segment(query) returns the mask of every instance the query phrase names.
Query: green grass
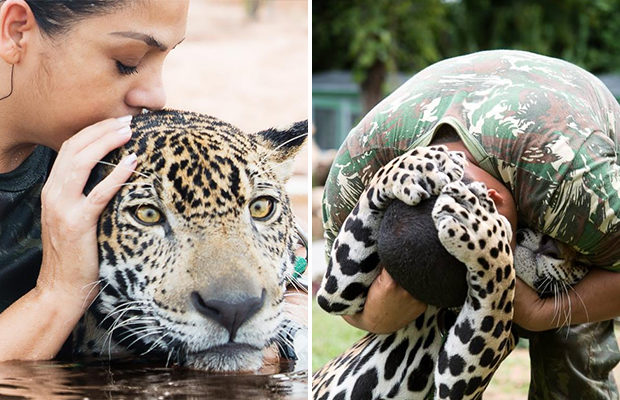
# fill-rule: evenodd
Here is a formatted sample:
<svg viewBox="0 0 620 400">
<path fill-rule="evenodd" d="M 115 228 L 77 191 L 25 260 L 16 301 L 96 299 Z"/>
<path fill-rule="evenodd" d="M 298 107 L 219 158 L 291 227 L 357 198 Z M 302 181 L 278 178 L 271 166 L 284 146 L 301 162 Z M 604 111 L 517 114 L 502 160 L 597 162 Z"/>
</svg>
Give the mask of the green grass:
<svg viewBox="0 0 620 400">
<path fill-rule="evenodd" d="M 351 326 L 346 323 L 341 317 L 330 315 L 325 312 L 313 300 L 312 309 L 312 370 L 315 371 L 327 362 L 340 354 L 354 343 L 365 334 L 365 332 Z"/>
</svg>

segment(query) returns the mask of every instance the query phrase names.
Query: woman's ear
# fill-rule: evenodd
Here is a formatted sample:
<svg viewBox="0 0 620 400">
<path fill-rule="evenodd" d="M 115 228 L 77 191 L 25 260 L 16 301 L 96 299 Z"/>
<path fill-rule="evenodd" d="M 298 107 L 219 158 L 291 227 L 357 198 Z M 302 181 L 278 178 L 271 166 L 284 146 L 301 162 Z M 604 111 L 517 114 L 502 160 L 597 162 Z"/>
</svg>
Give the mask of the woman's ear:
<svg viewBox="0 0 620 400">
<path fill-rule="evenodd" d="M 0 56 L 7 64 L 17 64 L 22 58 L 27 46 L 27 33 L 32 32 L 37 25 L 33 13 L 25 0 L 7 0 L 0 6 Z"/>
</svg>

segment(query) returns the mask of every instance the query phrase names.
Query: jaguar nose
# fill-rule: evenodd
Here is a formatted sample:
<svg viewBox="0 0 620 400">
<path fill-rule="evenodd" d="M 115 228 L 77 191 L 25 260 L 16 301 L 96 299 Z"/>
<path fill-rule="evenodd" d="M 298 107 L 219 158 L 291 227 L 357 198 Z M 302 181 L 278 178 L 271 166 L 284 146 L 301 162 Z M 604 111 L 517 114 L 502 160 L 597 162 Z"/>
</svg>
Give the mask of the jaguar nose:
<svg viewBox="0 0 620 400">
<path fill-rule="evenodd" d="M 551 237 L 544 235 L 538 248 L 534 253 L 546 255 L 555 259 L 563 259 L 559 248 L 555 241 Z"/>
<path fill-rule="evenodd" d="M 208 318 L 218 323 L 228 331 L 230 335 L 229 341 L 233 341 L 240 326 L 260 310 L 265 301 L 266 291 L 263 287 L 261 297 L 247 297 L 238 299 L 234 302 L 218 299 L 206 299 L 198 292 L 194 290 L 191 294 L 191 303 L 198 312 Z"/>
</svg>

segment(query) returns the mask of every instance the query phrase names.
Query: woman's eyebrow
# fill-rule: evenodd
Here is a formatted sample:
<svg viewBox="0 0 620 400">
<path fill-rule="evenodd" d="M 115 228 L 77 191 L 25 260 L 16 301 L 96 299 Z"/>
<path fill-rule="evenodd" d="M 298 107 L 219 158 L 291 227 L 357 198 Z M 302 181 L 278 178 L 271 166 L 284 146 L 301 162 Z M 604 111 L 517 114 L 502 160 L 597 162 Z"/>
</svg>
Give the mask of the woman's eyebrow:
<svg viewBox="0 0 620 400">
<path fill-rule="evenodd" d="M 168 47 L 157 40 L 153 36 L 146 34 L 138 32 L 130 31 L 124 31 L 120 32 L 113 32 L 109 34 L 111 35 L 120 36 L 128 38 L 142 41 L 148 45 L 148 46 L 155 47 L 162 51 L 167 51 Z"/>
</svg>

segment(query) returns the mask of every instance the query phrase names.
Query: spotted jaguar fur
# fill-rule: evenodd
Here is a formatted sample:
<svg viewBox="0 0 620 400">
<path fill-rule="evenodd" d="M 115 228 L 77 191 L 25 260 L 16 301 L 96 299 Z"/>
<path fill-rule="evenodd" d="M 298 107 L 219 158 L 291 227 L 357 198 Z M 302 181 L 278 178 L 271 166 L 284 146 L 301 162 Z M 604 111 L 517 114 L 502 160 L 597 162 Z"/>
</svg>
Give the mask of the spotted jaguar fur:
<svg viewBox="0 0 620 400">
<path fill-rule="evenodd" d="M 100 293 L 73 333 L 74 350 L 77 356 L 91 355 L 108 358 L 146 355 L 179 365 L 214 371 L 255 370 L 262 366 L 262 350 L 285 335 L 284 329 L 291 324 L 283 312 L 285 289 L 294 277 L 296 237 L 295 224 L 284 185 L 290 175 L 293 158 L 303 145 L 307 135 L 307 121 L 296 123 L 285 129 L 270 129 L 249 135 L 218 119 L 195 113 L 169 110 L 144 114 L 134 118 L 132 125 L 133 137 L 125 147 L 110 154 L 93 174 L 91 183 L 102 179 L 121 158 L 132 152 L 138 156 L 137 170 L 109 204 L 100 218 L 98 232 L 100 267 Z"/>
<path fill-rule="evenodd" d="M 322 308 L 334 314 L 353 314 L 362 311 L 368 288 L 379 272 L 376 245 L 376 235 L 381 218 L 391 199 L 396 198 L 412 206 L 432 195 L 439 195 L 433 210 L 433 217 L 441 242 L 450 253 L 466 265 L 469 288 L 465 303 L 458 313 L 429 305 L 425 313 L 406 327 L 388 335 L 368 334 L 351 348 L 316 372 L 313 378 L 313 394 L 315 399 L 421 399 L 425 398 L 470 399 L 480 398 L 499 364 L 514 347 L 515 337 L 512 333 L 512 302 L 515 285 L 515 271 L 512 252 L 509 245 L 512 234 L 508 221 L 498 213 L 484 186 L 477 183 L 467 185 L 459 181 L 463 174 L 463 156 L 440 147 L 415 149 L 395 159 L 378 171 L 345 223 L 334 243 L 328 268 L 318 293 L 318 301 Z M 547 278 L 548 272 L 545 266 L 553 264 L 561 281 L 568 285 L 576 283 L 584 274 L 584 269 L 569 273 L 571 264 L 539 250 L 542 236 L 525 229 L 518 236 L 519 244 L 515 258 L 517 271 L 535 289 L 541 277 Z"/>
</svg>

